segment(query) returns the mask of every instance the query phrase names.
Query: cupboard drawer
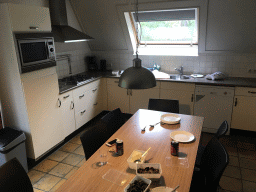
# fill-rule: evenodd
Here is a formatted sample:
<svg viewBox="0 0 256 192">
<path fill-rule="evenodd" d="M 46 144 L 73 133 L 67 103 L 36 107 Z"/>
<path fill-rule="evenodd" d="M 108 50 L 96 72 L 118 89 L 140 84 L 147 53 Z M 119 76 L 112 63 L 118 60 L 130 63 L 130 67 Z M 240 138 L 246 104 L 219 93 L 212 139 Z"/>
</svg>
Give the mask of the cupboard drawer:
<svg viewBox="0 0 256 192">
<path fill-rule="evenodd" d="M 89 90 L 97 88 L 100 86 L 100 79 L 95 81 L 94 81 L 78 88 L 73 90 L 73 95 L 74 97 L 83 95 L 83 93 Z"/>
<path fill-rule="evenodd" d="M 238 95 L 243 96 L 247 96 L 256 97 L 256 88 L 241 87 L 235 87 L 235 95 L 238 96 Z"/>
<path fill-rule="evenodd" d="M 169 82 L 161 82 L 161 89 L 165 89 L 178 90 L 191 91 L 193 92 L 195 88 L 195 84 L 191 83 L 185 83 Z"/>
<path fill-rule="evenodd" d="M 76 112 L 75 116 L 76 122 L 76 129 L 80 128 L 82 126 L 90 120 L 91 120 L 91 116 L 92 116 L 91 110 L 87 108 L 88 109 L 84 109 L 80 111 Z"/>
<path fill-rule="evenodd" d="M 119 80 L 119 78 L 107 78 L 107 85 L 114 85 L 118 86 Z M 155 88 L 160 88 L 160 82 L 158 81 L 156 81 L 156 87 L 152 87 Z"/>
</svg>

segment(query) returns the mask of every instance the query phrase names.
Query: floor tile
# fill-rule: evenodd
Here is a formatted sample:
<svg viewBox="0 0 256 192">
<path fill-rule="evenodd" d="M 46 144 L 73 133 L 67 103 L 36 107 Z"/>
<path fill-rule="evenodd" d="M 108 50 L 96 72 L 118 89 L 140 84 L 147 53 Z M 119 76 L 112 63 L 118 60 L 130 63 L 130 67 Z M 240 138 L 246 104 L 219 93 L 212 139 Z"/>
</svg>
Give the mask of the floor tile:
<svg viewBox="0 0 256 192">
<path fill-rule="evenodd" d="M 222 176 L 220 180 L 220 186 L 225 190 L 227 190 L 237 192 L 242 192 L 242 181 L 240 179 L 232 178 L 224 176 Z"/>
<path fill-rule="evenodd" d="M 58 162 L 46 159 L 45 160 L 40 163 L 40 164 L 33 168 L 34 169 L 39 171 L 46 172 L 46 173 L 53 169 L 58 163 Z"/>
<path fill-rule="evenodd" d="M 74 151 L 73 152 L 73 153 L 78 154 L 84 156 L 85 156 L 83 146 L 82 145 L 79 147 Z"/>
<path fill-rule="evenodd" d="M 241 179 L 241 177 L 240 168 L 238 167 L 231 166 L 227 166 L 223 174 L 225 176 L 231 177 L 239 179 Z"/>
<path fill-rule="evenodd" d="M 78 164 L 78 163 L 82 161 L 83 158 L 84 160 L 84 156 L 76 154 L 71 154 L 65 158 L 62 162 L 70 165 L 74 165 L 74 166 Z"/>
<path fill-rule="evenodd" d="M 33 169 L 29 171 L 28 174 L 30 180 L 33 186 L 33 184 L 34 184 L 42 178 L 46 173 L 45 173 L 35 170 L 34 171 Z"/>
<path fill-rule="evenodd" d="M 52 169 L 49 173 L 50 174 L 60 177 L 65 177 L 67 173 L 68 174 L 73 168 L 73 166 L 61 163 L 59 163 L 56 167 Z"/>
<path fill-rule="evenodd" d="M 68 142 L 70 143 L 65 144 L 62 148 L 59 149 L 62 151 L 69 152 L 73 152 L 74 150 L 80 146 L 80 145 L 72 143 Z"/>
<path fill-rule="evenodd" d="M 232 166 L 240 167 L 238 166 L 240 166 L 239 163 L 238 157 L 234 156 L 231 156 L 230 154 L 229 159 L 229 164 L 227 165 Z"/>
<path fill-rule="evenodd" d="M 67 179 L 75 173 L 79 168 L 80 167 L 75 167 L 64 177 Z"/>
<path fill-rule="evenodd" d="M 63 179 L 59 181 L 49 192 L 55 192 L 62 184 L 66 182 L 66 179 Z"/>
<path fill-rule="evenodd" d="M 86 162 L 85 157 L 83 160 L 76 165 L 78 167 L 80 167 Z"/>
<path fill-rule="evenodd" d="M 245 180 L 249 181 L 256 182 L 256 170 L 252 170 L 241 168 L 242 179 Z"/>
<path fill-rule="evenodd" d="M 238 152 L 239 158 L 243 158 L 243 157 L 245 158 L 256 159 L 256 151 L 248 147 L 249 148 L 238 148 Z"/>
<path fill-rule="evenodd" d="M 61 178 L 51 175 L 47 174 L 37 182 L 33 187 L 34 187 L 41 190 L 48 191 L 56 185 L 61 179 Z"/>
<path fill-rule="evenodd" d="M 68 142 L 72 142 L 70 143 L 80 144 L 78 145 L 82 144 L 80 139 L 80 135 L 78 135 L 76 136 Z"/>
<path fill-rule="evenodd" d="M 59 150 L 53 153 L 53 154 L 48 157 L 48 159 L 58 161 L 60 162 L 61 161 L 69 155 L 69 153 L 67 152 L 61 151 Z"/>
<path fill-rule="evenodd" d="M 256 188 L 256 183 L 255 182 L 251 182 L 243 180 L 242 183 L 243 181 L 243 192 L 255 192 Z"/>
<path fill-rule="evenodd" d="M 240 157 L 240 167 L 249 169 L 253 169 L 256 170 L 256 159 L 250 159 L 242 157 L 241 159 Z"/>
</svg>

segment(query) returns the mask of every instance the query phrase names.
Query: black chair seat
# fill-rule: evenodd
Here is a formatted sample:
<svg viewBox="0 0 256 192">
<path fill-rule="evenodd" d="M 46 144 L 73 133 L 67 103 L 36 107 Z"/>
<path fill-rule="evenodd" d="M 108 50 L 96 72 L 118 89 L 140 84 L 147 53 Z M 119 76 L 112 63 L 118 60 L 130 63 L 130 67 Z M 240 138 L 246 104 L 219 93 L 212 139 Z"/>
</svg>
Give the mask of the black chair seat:
<svg viewBox="0 0 256 192">
<path fill-rule="evenodd" d="M 196 167 L 200 167 L 200 166 L 202 155 L 206 147 L 207 146 L 201 145 L 199 145 L 198 148 L 196 159 L 195 165 Z"/>
</svg>

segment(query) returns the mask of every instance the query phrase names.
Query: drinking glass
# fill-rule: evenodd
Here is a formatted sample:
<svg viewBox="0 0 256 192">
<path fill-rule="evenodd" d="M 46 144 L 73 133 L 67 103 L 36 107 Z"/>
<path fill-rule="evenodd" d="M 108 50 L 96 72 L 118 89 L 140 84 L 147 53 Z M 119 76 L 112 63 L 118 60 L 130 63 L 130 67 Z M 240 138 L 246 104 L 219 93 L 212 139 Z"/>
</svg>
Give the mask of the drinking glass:
<svg viewBox="0 0 256 192">
<path fill-rule="evenodd" d="M 106 164 L 107 164 L 108 150 L 106 149 L 101 149 L 100 151 L 99 149 L 100 159 L 100 165 L 102 166 Z"/>
</svg>

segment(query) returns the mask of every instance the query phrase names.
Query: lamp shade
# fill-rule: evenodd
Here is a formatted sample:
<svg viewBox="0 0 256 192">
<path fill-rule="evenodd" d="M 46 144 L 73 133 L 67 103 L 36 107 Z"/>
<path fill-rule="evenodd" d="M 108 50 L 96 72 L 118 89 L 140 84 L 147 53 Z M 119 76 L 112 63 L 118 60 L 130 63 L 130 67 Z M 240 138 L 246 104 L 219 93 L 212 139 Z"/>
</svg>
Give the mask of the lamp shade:
<svg viewBox="0 0 256 192">
<path fill-rule="evenodd" d="M 134 66 L 127 69 L 123 72 L 119 80 L 119 87 L 121 87 L 127 89 L 146 89 L 151 88 L 156 86 L 156 81 L 155 77 L 152 72 L 147 69 L 143 67 L 141 67 L 141 61 L 139 58 L 135 58 L 137 59 L 134 59 Z"/>
</svg>

